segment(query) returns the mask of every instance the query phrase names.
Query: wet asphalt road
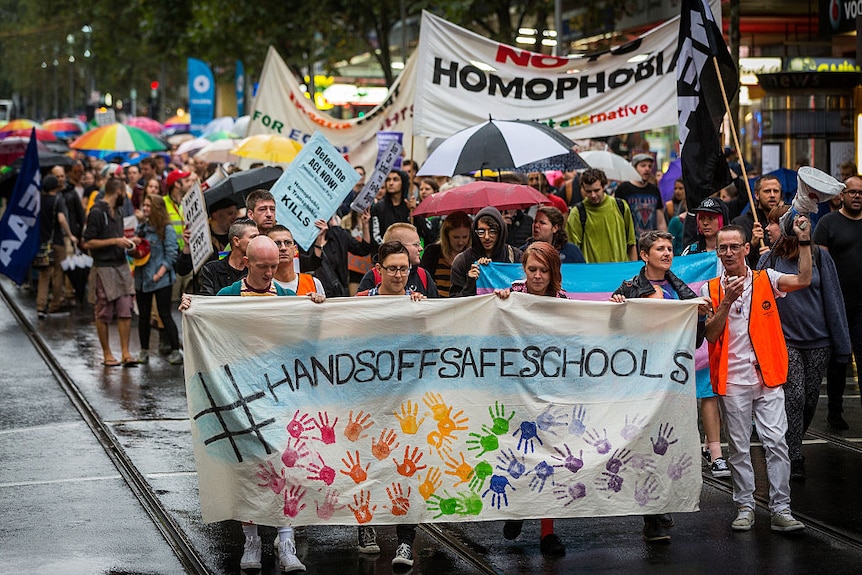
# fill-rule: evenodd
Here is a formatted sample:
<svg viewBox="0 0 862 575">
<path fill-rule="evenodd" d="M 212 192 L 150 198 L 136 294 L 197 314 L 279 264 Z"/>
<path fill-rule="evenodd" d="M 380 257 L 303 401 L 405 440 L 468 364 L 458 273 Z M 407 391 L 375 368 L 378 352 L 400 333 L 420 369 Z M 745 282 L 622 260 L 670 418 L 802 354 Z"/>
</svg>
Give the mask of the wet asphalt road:
<svg viewBox="0 0 862 575">
<path fill-rule="evenodd" d="M 202 524 L 181 368 L 156 355 L 149 364 L 135 368 L 103 368 L 89 308 L 37 321 L 33 293 L 2 279 L 0 289 L 23 314 L 23 327 L 5 302 L 0 301 L 0 372 L 6 396 L 0 404 L 0 510 L 0 573 L 195 573 L 194 563 L 184 557 L 182 540 L 202 564 L 202 573 L 237 573 L 243 538 L 237 522 Z M 568 548 L 565 558 L 544 560 L 538 549 L 538 521 L 528 521 L 520 538 L 513 542 L 502 539 L 500 522 L 441 524 L 420 528 L 414 549 L 417 561 L 411 573 L 663 573 L 859 573 L 862 561 L 862 414 L 858 390 L 854 384 L 845 399 L 845 412 L 851 431 L 831 434 L 825 423 L 825 396 L 805 446 L 808 481 L 792 485 L 793 509 L 809 526 L 803 534 L 789 536 L 770 533 L 768 510 L 760 505 L 752 532 L 734 534 L 728 526 L 734 515 L 729 480 L 705 480 L 699 513 L 676 514 L 672 545 L 646 545 L 640 535 L 642 520 L 637 516 L 556 521 L 557 532 Z M 297 545 L 309 573 L 346 575 L 392 573 L 390 561 L 394 551 L 394 527 L 377 528 L 382 554 L 366 558 L 355 551 L 355 528 L 309 527 Z M 168 518 L 164 520 L 138 497 L 116 462 L 118 452 L 140 476 L 153 501 Z M 275 532 L 261 528 L 265 543 L 263 573 L 276 573 L 269 544 Z M 108 437 L 93 432 L 79 411 L 91 408 Z M 759 497 L 766 497 L 763 458 L 755 458 Z M 30 328 L 47 345 L 48 362 L 27 335 Z M 73 387 L 70 397 L 57 381 L 65 375 Z M 51 372 L 52 357 L 62 369 L 60 373 Z M 132 350 L 137 351 L 137 335 L 133 329 Z M 178 535 L 165 528 L 166 523 L 177 527 Z"/>
</svg>

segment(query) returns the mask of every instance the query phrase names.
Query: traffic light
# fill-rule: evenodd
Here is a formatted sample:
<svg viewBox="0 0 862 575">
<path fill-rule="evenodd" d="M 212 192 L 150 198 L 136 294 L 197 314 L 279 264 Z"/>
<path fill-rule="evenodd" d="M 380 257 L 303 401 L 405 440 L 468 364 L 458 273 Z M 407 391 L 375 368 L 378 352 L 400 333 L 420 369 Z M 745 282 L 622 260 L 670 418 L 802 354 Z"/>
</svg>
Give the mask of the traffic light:
<svg viewBox="0 0 862 575">
<path fill-rule="evenodd" d="M 159 82 L 156 80 L 152 80 L 150 84 L 149 112 L 149 116 L 153 119 L 158 120 L 159 118 L 160 99 L 159 88 Z"/>
</svg>

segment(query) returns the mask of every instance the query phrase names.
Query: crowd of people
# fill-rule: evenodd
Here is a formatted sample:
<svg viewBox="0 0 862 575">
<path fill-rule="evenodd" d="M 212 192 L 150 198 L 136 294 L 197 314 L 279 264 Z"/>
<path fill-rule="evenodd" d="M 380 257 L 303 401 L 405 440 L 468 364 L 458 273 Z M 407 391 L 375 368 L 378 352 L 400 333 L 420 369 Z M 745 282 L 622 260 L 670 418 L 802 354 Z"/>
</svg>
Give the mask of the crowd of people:
<svg viewBox="0 0 862 575">
<path fill-rule="evenodd" d="M 182 364 L 183 356 L 171 302 L 180 300 L 180 311 L 192 304 L 184 294 L 215 296 L 303 296 L 321 304 L 327 298 L 358 296 L 406 296 L 413 300 L 474 296 L 483 269 L 491 262 L 521 263 L 525 279 L 495 293 L 505 299 L 512 291 L 566 299 L 561 283 L 562 265 L 643 260 L 641 273 L 623 281 L 611 299 L 623 305 L 626 298 L 699 299 L 698 343 L 708 341 L 711 379 L 697 389 L 704 438 L 703 458 L 714 477 L 731 477 L 737 514 L 730 527 L 735 530 L 750 530 L 754 521 L 754 479 L 750 451 L 751 420 L 766 448 L 773 531 L 794 531 L 804 527 L 790 512 L 790 480 L 805 480 L 802 437 L 813 419 L 823 375 L 827 375 L 828 425 L 837 431 L 849 428 L 841 413 L 849 360 L 862 352 L 862 292 L 857 281 L 862 247 L 862 178 L 853 166 L 838 201 L 821 205 L 821 213 L 795 218 L 792 236 L 780 231 L 777 220 L 788 210 L 779 179 L 764 175 L 754 183 L 754 206 L 732 188 L 719 190 L 696 206 L 687 206 L 682 180 L 675 181 L 673 197 L 665 203 L 654 180 L 654 160 L 650 154 L 636 154 L 632 159 L 639 180 L 611 184 L 603 171 L 591 168 L 576 174 L 512 173 L 497 177 L 533 185 L 549 198 L 548 205 L 502 212 L 490 205 L 472 215 L 462 211 L 443 216 L 412 216 L 412 211 L 425 198 L 455 184 L 446 178 L 419 178 L 413 161 L 389 173 L 372 207 L 353 213 L 348 205 L 365 183 L 365 167 L 355 166 L 360 180 L 331 219 L 316 221 L 317 240 L 305 251 L 296 244 L 292 231 L 276 221 L 276 199 L 265 189 L 250 191 L 243 205 L 229 198 L 208 206 L 213 253 L 200 271 L 194 274 L 180 200 L 196 180 L 205 181 L 217 166 L 153 156 L 126 167 L 77 160 L 69 167 L 54 166 L 43 181 L 41 242 L 50 245 L 50 264 L 39 269 L 36 309 L 42 320 L 80 303 L 85 295 L 66 282 L 59 262 L 79 250 L 87 250 L 94 261 L 88 289 L 102 350 L 101 365 L 130 367 L 149 360 L 152 327 L 159 332 L 159 349 L 171 364 Z M 669 270 L 674 256 L 712 251 L 719 256 L 715 276 L 697 295 Z M 296 554 L 293 528 L 280 526 L 275 544 L 284 571 L 305 571 Z M 246 524 L 242 569 L 260 568 L 261 542 L 256 525 Z M 669 542 L 670 515 L 644 516 L 643 538 L 651 543 Z M 392 565 L 412 566 L 415 525 L 398 526 L 398 547 Z M 565 553 L 565 546 L 553 532 L 553 519 L 542 519 L 540 549 L 549 556 Z M 379 553 L 374 528 L 362 527 L 359 533 L 360 552 Z M 119 358 L 112 352 L 108 330 L 111 323 L 117 323 L 121 350 Z M 129 351 L 133 314 L 138 313 L 139 353 Z M 521 523 L 508 521 L 504 533 L 510 540 L 520 535 Z M 721 422 L 725 424 L 729 455 L 725 460 L 720 441 Z"/>
</svg>

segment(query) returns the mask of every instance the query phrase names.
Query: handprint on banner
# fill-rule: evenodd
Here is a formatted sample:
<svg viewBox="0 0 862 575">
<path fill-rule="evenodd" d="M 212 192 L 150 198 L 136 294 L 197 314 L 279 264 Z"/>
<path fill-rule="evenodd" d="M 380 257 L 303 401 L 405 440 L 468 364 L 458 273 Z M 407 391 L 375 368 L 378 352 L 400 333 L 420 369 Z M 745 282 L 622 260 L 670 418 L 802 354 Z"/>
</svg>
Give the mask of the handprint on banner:
<svg viewBox="0 0 862 575">
<path fill-rule="evenodd" d="M 419 428 L 425 420 L 425 416 L 417 422 L 418 410 L 419 408 L 418 403 L 413 404 L 409 399 L 406 403 L 406 406 L 403 402 L 400 407 L 401 409 L 401 415 L 396 410 L 394 413 L 400 424 L 403 434 L 416 434 Z"/>
<path fill-rule="evenodd" d="M 518 444 L 517 449 L 522 450 L 525 454 L 535 452 L 534 440 L 543 445 L 542 439 L 538 437 L 536 422 L 528 421 L 522 421 L 518 429 L 513 434 L 513 436 L 521 435 Z"/>
<path fill-rule="evenodd" d="M 310 455 L 310 453 L 304 441 L 295 438 L 295 443 L 292 447 L 291 442 L 293 438 L 289 438 L 285 449 L 281 457 L 283 463 L 285 467 L 290 468 L 296 467 L 299 460 Z"/>
<path fill-rule="evenodd" d="M 337 416 L 330 426 L 328 413 L 324 412 L 318 412 L 318 420 L 313 420 L 313 424 L 320 430 L 320 437 L 315 439 L 327 445 L 335 443 L 335 426 L 338 420 Z"/>
<path fill-rule="evenodd" d="M 366 414 L 362 411 L 358 412 L 355 421 L 353 417 L 353 412 L 352 409 L 349 413 L 348 423 L 344 431 L 344 436 L 352 443 L 369 436 L 363 431 L 365 431 L 374 425 L 374 421 L 370 420 L 371 416 L 370 414 Z"/>
<path fill-rule="evenodd" d="M 496 451 L 499 447 L 499 441 L 496 435 L 492 434 L 484 424 L 481 428 L 488 434 L 482 435 L 472 432 L 468 435 L 475 438 L 466 440 L 467 447 L 468 451 L 482 450 L 475 457 L 480 457 L 490 451 Z"/>
<path fill-rule="evenodd" d="M 468 486 L 471 490 L 478 492 L 483 488 L 486 479 L 493 474 L 493 469 L 491 465 L 485 461 L 481 461 L 474 467 L 474 475 L 470 480 Z"/>
<path fill-rule="evenodd" d="M 596 448 L 597 453 L 603 455 L 611 451 L 612 446 L 607 437 L 607 430 L 603 428 L 603 436 L 599 434 L 597 429 L 593 428 L 585 434 L 585 441 Z"/>
<path fill-rule="evenodd" d="M 692 465 L 692 457 L 687 453 L 680 456 L 673 456 L 667 470 L 668 476 L 672 481 L 676 481 L 680 479 L 685 475 L 689 473 Z"/>
<path fill-rule="evenodd" d="M 305 433 L 313 430 L 315 426 L 313 420 L 310 420 L 310 414 L 304 413 L 299 417 L 300 411 L 297 409 L 291 421 L 287 424 L 286 428 L 288 432 L 294 439 L 303 440 L 310 439 Z"/>
<path fill-rule="evenodd" d="M 478 493 L 472 491 L 458 492 L 458 504 L 456 508 L 456 513 L 463 516 L 466 515 L 478 515 L 481 513 L 483 506 L 482 500 Z"/>
<path fill-rule="evenodd" d="M 531 479 L 529 485 L 531 491 L 541 493 L 545 485 L 546 481 L 550 478 L 552 487 L 555 485 L 553 478 L 554 471 L 554 467 L 550 465 L 545 461 L 541 461 L 531 470 L 524 475 L 529 475 L 535 472 L 535 474 Z"/>
<path fill-rule="evenodd" d="M 306 477 L 310 480 L 318 480 L 322 481 L 327 485 L 331 485 L 334 481 L 336 474 L 335 470 L 326 464 L 319 453 L 316 453 L 317 457 L 320 463 L 318 464 L 314 462 L 308 463 L 303 467 L 311 474 Z"/>
<path fill-rule="evenodd" d="M 504 404 L 495 401 L 494 407 L 489 406 L 488 410 L 492 420 L 492 425 L 490 432 L 496 435 L 504 435 L 508 433 L 511 419 L 516 415 L 514 410 L 506 417 Z M 487 429 L 483 425 L 483 430 Z"/>
<path fill-rule="evenodd" d="M 299 485 L 294 485 L 288 490 L 284 490 L 284 508 L 283 506 L 284 515 L 288 517 L 294 518 L 306 507 L 305 503 L 302 503 L 302 500 L 306 494 L 306 491 Z"/>
<path fill-rule="evenodd" d="M 333 488 L 328 488 L 327 490 L 322 504 L 316 500 L 315 503 L 317 516 L 324 521 L 329 521 L 335 512 L 345 508 L 347 505 L 340 505 L 339 496 L 339 492 Z"/>
<path fill-rule="evenodd" d="M 624 480 L 621 476 L 604 471 L 600 476 L 596 477 L 594 482 L 598 490 L 603 491 L 608 491 L 619 492 L 622 488 Z"/>
<path fill-rule="evenodd" d="M 524 456 L 523 455 L 519 461 L 511 448 L 509 448 L 507 453 L 504 451 L 501 456 L 497 456 L 497 460 L 501 463 L 496 468 L 509 474 L 515 480 L 519 479 L 525 472 Z"/>
<path fill-rule="evenodd" d="M 452 409 L 450 406 L 446 412 L 445 416 L 438 420 L 438 431 L 433 431 L 427 435 L 428 444 L 439 450 L 459 439 L 454 435 L 454 431 L 459 431 L 468 429 L 466 423 L 470 420 L 466 416 L 462 418 L 463 410 L 458 411 L 453 418 L 449 416 Z"/>
<path fill-rule="evenodd" d="M 394 430 L 388 430 L 387 428 L 383 428 L 377 441 L 372 436 L 372 453 L 377 459 L 382 461 L 388 458 L 392 450 L 398 447 L 401 444 L 396 442 L 397 436 Z"/>
<path fill-rule="evenodd" d="M 482 494 L 482 499 L 490 492 L 492 493 L 491 502 L 492 507 L 495 507 L 499 510 L 503 504 L 508 508 L 508 499 L 506 489 L 508 487 L 515 491 L 515 487 L 511 485 L 506 477 L 499 475 L 492 475 L 489 488 Z"/>
<path fill-rule="evenodd" d="M 449 451 L 446 451 L 441 454 L 446 456 L 444 462 L 449 469 L 444 471 L 445 474 L 454 476 L 460 479 L 453 485 L 456 487 L 471 480 L 474 475 L 474 468 L 465 462 L 465 458 L 463 452 L 459 452 L 461 460 L 460 463 L 453 457 Z"/>
<path fill-rule="evenodd" d="M 555 488 L 553 493 L 557 495 L 556 500 L 567 500 L 563 507 L 566 507 L 580 499 L 586 498 L 586 486 L 581 482 L 577 482 L 566 485 L 564 484 L 558 484 Z"/>
<path fill-rule="evenodd" d="M 586 410 L 584 406 L 579 404 L 573 406 L 571 420 L 569 426 L 569 433 L 576 436 L 583 436 L 586 430 L 585 420 L 586 418 Z"/>
<path fill-rule="evenodd" d="M 386 491 L 391 503 L 391 513 L 395 516 L 403 516 L 408 513 L 410 506 L 409 498 L 411 493 L 411 489 L 408 485 L 406 496 L 404 493 L 401 484 L 393 482 L 390 490 L 390 487 L 386 487 Z"/>
<path fill-rule="evenodd" d="M 616 449 L 609 460 L 607 461 L 606 466 L 607 471 L 613 474 L 619 474 L 631 458 L 631 451 L 627 449 Z"/>
<path fill-rule="evenodd" d="M 399 464 L 397 460 L 393 459 L 392 461 L 396 464 L 396 469 L 399 474 L 405 477 L 411 477 L 418 471 L 426 468 L 427 465 L 418 466 L 419 461 L 423 458 L 423 453 L 419 451 L 419 447 L 414 447 L 411 454 L 409 445 L 405 447 L 404 461 Z"/>
<path fill-rule="evenodd" d="M 280 475 L 276 471 L 271 461 L 267 461 L 269 469 L 262 464 L 258 464 L 259 469 L 256 475 L 263 482 L 256 484 L 260 487 L 268 487 L 276 494 L 280 494 L 285 487 L 286 483 L 285 475 L 285 471 L 282 467 Z"/>
<path fill-rule="evenodd" d="M 433 517 L 436 519 L 445 515 L 454 515 L 458 508 L 459 503 L 457 499 L 451 496 L 445 489 L 443 492 L 447 497 L 443 498 L 436 494 L 431 495 L 426 504 L 427 510 L 433 513 L 438 513 Z"/>
<path fill-rule="evenodd" d="M 584 466 L 583 455 L 583 450 L 580 450 L 578 457 L 575 457 L 567 444 L 562 444 L 566 451 L 565 455 L 558 447 L 554 447 L 554 449 L 560 456 L 552 455 L 552 458 L 563 463 L 553 466 L 556 467 L 564 467 L 573 473 L 577 473 Z"/>
<path fill-rule="evenodd" d="M 629 422 L 629 415 L 627 414 L 625 418 L 625 424 L 620 433 L 623 439 L 630 441 L 634 440 L 643 430 L 647 422 L 647 418 L 636 413 Z"/>
<path fill-rule="evenodd" d="M 341 458 L 346 470 L 340 470 L 340 473 L 348 476 L 353 480 L 355 484 L 359 484 L 367 479 L 367 471 L 371 463 L 367 463 L 364 468 L 361 466 L 359 451 L 355 450 L 355 460 L 350 451 L 347 451 L 347 459 Z"/>
<path fill-rule="evenodd" d="M 353 499 L 354 504 L 352 505 L 348 504 L 347 507 L 353 512 L 356 519 L 359 524 L 364 524 L 370 522 L 373 518 L 373 513 L 377 508 L 376 504 L 370 507 L 370 491 L 361 490 L 359 494 L 354 494 Z"/>
<path fill-rule="evenodd" d="M 423 402 L 432 412 L 424 414 L 426 415 L 430 415 L 438 422 L 449 417 L 452 408 L 443 402 L 442 394 L 430 392 L 427 392 L 423 397 Z"/>
<path fill-rule="evenodd" d="M 436 467 L 432 467 L 427 469 L 424 480 L 419 484 L 419 492 L 423 499 L 427 501 L 436 491 L 442 484 L 441 473 L 440 469 Z"/>
<path fill-rule="evenodd" d="M 670 445 L 677 443 L 678 439 L 669 440 L 673 434 L 674 428 L 667 422 L 659 425 L 658 438 L 649 437 L 653 447 L 653 452 L 657 455 L 662 456 L 666 454 Z"/>
<path fill-rule="evenodd" d="M 641 484 L 639 481 L 635 484 L 634 497 L 639 506 L 644 507 L 651 501 L 655 501 L 659 499 L 659 495 L 655 494 L 658 490 L 658 482 L 654 475 L 648 475 Z"/>
<path fill-rule="evenodd" d="M 632 469 L 647 473 L 654 473 L 656 470 L 656 464 L 653 456 L 639 453 L 633 454 L 628 462 L 628 466 Z"/>
<path fill-rule="evenodd" d="M 550 433 L 555 436 L 557 435 L 553 428 L 556 427 L 567 427 L 569 423 L 560 419 L 566 417 L 565 408 L 559 407 L 560 406 L 549 405 L 537 418 L 536 423 L 539 430 Z"/>
</svg>

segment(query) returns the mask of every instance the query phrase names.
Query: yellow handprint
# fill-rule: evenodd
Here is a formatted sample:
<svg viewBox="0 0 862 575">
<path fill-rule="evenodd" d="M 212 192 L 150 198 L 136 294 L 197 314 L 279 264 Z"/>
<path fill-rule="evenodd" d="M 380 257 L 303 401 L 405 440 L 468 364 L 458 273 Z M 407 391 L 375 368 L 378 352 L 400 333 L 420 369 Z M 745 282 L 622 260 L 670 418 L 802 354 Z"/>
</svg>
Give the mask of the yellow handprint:
<svg viewBox="0 0 862 575">
<path fill-rule="evenodd" d="M 405 407 L 404 403 L 401 404 L 401 415 L 396 411 L 393 413 L 400 423 L 403 434 L 416 434 L 419 428 L 425 420 L 425 416 L 417 422 L 418 408 L 418 403 L 414 404 L 412 401 L 408 400 Z"/>
</svg>

